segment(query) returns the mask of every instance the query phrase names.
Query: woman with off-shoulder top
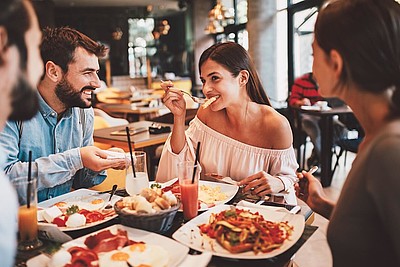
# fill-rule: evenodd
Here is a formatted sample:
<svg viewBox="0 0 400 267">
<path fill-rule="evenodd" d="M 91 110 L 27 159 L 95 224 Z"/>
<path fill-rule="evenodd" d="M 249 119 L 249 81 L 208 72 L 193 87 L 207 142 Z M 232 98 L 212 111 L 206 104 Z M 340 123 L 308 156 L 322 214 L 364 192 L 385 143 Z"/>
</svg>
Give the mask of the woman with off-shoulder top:
<svg viewBox="0 0 400 267">
<path fill-rule="evenodd" d="M 244 191 L 257 195 L 261 198 L 269 194 L 283 195 L 287 203 L 296 204 L 294 185 L 296 177 L 296 170 L 298 166 L 292 144 L 292 134 L 288 120 L 271 107 L 270 103 L 249 55 L 243 47 L 235 43 L 230 42 L 216 44 L 204 51 L 199 62 L 199 68 L 204 94 L 210 101 L 214 100 L 209 106 L 204 105 L 199 108 L 197 115 L 189 124 L 189 128 L 185 130 L 185 120 L 186 104 L 181 91 L 173 86 L 173 82 L 165 82 L 161 85 L 165 91 L 163 102 L 171 111 L 174 115 L 174 125 L 173 130 L 164 147 L 160 161 L 156 181 L 163 182 L 177 177 L 177 163 L 186 160 L 194 160 L 198 142 L 201 143 L 199 160 L 202 170 L 202 174 L 212 173 L 224 176 L 228 176 L 245 186 Z"/>
</svg>

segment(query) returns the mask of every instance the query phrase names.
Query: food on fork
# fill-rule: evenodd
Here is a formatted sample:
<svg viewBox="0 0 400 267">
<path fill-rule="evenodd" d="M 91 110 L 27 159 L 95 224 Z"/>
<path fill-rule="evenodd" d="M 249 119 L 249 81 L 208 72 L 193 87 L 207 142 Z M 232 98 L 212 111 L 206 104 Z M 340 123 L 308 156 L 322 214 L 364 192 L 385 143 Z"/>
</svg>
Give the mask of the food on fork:
<svg viewBox="0 0 400 267">
<path fill-rule="evenodd" d="M 214 96 L 208 99 L 207 100 L 202 106 L 204 109 L 211 105 L 212 103 L 218 99 L 218 96 Z"/>
</svg>

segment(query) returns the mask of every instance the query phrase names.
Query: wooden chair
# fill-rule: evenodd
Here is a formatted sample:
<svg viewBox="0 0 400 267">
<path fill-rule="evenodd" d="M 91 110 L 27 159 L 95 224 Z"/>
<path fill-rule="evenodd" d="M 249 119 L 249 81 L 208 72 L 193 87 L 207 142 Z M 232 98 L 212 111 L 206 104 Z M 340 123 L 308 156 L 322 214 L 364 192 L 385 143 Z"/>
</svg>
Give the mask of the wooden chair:
<svg viewBox="0 0 400 267">
<path fill-rule="evenodd" d="M 125 170 L 121 170 L 107 169 L 107 178 L 100 184 L 89 189 L 103 191 L 111 189 L 114 184 L 118 184 L 118 188 L 125 188 Z M 94 129 L 98 129 L 122 125 L 127 125 L 128 121 L 124 119 L 116 118 L 112 117 L 102 110 L 100 109 L 94 108 L 95 117 L 94 118 Z M 112 147 L 111 145 L 103 143 L 95 142 L 94 143 L 95 146 L 101 149 L 108 149 Z"/>
<path fill-rule="evenodd" d="M 164 145 L 159 145 L 155 150 L 154 156 L 151 160 L 152 162 L 151 166 L 155 166 L 154 167 L 153 173 L 156 174 L 156 169 L 158 165 Z M 155 118 L 151 119 L 151 121 L 163 123 L 168 123 L 172 124 L 174 116 L 171 112 L 165 114 Z M 186 109 L 185 125 L 189 125 L 189 122 L 195 117 L 197 113 L 197 109 Z"/>
</svg>

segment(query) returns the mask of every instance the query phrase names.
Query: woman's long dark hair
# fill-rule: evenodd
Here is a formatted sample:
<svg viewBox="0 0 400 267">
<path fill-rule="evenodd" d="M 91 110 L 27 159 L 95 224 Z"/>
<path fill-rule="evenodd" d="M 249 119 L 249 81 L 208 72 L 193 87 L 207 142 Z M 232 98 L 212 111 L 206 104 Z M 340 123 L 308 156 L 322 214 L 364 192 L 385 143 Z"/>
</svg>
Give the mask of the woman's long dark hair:
<svg viewBox="0 0 400 267">
<path fill-rule="evenodd" d="M 216 62 L 221 65 L 231 73 L 233 77 L 237 77 L 242 70 L 247 70 L 249 73 L 249 80 L 246 86 L 246 90 L 248 95 L 252 101 L 261 104 L 265 104 L 271 106 L 269 99 L 263 87 L 260 79 L 253 63 L 249 55 L 245 49 L 240 45 L 236 43 L 232 42 L 228 42 L 224 43 L 218 43 L 213 45 L 204 51 L 201 56 L 199 62 L 199 72 L 201 72 L 201 67 L 206 60 L 210 59 Z"/>
<path fill-rule="evenodd" d="M 337 50 L 342 56 L 344 62 L 343 69 L 340 79 L 341 84 L 355 83 L 363 90 L 373 93 L 379 94 L 391 87 L 394 87 L 391 109 L 392 116 L 400 116 L 400 19 L 400 4 L 392 0 L 333 0 L 320 10 L 315 27 L 315 40 L 327 55 L 333 49 Z"/>
</svg>

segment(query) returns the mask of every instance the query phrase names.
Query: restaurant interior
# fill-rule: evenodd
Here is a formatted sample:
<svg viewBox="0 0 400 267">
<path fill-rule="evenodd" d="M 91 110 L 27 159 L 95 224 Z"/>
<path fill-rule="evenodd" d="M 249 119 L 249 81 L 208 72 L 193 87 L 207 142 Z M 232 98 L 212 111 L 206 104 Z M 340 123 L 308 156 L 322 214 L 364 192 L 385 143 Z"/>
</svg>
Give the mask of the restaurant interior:
<svg viewBox="0 0 400 267">
<path fill-rule="evenodd" d="M 163 93 L 161 82 L 171 80 L 174 85 L 187 93 L 188 108 L 186 126 L 193 118 L 200 105 L 189 96 L 204 97 L 197 64 L 202 52 L 212 44 L 220 42 L 236 42 L 243 46 L 251 56 L 273 107 L 288 118 L 292 128 L 297 159 L 301 169 L 308 169 L 306 162 L 312 152 L 312 143 L 297 124 L 298 110 L 292 110 L 288 105 L 288 98 L 296 78 L 312 70 L 312 52 L 313 28 L 322 0 L 115 0 L 32 0 L 33 4 L 38 15 L 40 27 L 71 26 L 110 48 L 108 55 L 100 61 L 99 77 L 103 85 L 94 93 L 95 127 L 94 137 L 95 145 L 103 149 L 119 147 L 129 152 L 126 133 L 119 134 L 128 124 L 135 132 L 132 136 L 134 150 L 147 152 L 147 164 L 150 182 L 154 180 L 163 145 L 169 133 L 168 129 L 173 122 L 173 116 L 161 101 Z M 332 266 L 332 258 L 325 237 L 328 220 L 311 212 L 306 217 L 309 234 L 293 253 L 267 260 L 242 261 L 232 258 L 227 262 L 213 258 L 209 266 Z M 329 152 L 321 164 L 319 174 L 327 196 L 333 200 L 337 198 L 357 149 L 348 148 L 328 140 L 324 145 Z M 109 169 L 106 181 L 90 190 L 107 191 L 116 183 L 120 189 L 125 187 L 125 172 Z M 328 125 L 334 116 L 350 111 L 334 111 L 326 116 Z M 359 133 L 355 129 L 348 134 L 349 139 L 357 139 Z M 150 127 L 157 128 L 155 134 L 139 132 Z M 19 263 L 25 262 L 27 255 L 19 255 Z M 302 206 L 302 213 L 307 211 L 307 206 Z M 327 127 L 327 131 L 332 131 L 332 127 Z"/>
</svg>

